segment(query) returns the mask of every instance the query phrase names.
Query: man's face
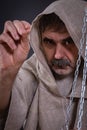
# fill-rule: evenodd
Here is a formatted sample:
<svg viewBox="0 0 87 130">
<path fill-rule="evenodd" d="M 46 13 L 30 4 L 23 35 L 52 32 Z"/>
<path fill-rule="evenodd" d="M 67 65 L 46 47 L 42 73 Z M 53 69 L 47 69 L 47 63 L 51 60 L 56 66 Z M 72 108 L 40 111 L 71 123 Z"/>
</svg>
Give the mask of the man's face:
<svg viewBox="0 0 87 130">
<path fill-rule="evenodd" d="M 47 61 L 49 66 L 54 73 L 61 76 L 65 76 L 71 74 L 73 71 L 74 73 L 75 67 L 75 65 L 77 60 L 78 54 L 78 50 L 72 39 L 67 31 L 65 31 L 62 33 L 55 32 L 53 29 L 48 29 L 50 30 L 45 30 L 43 34 L 42 32 L 42 49 Z"/>
</svg>

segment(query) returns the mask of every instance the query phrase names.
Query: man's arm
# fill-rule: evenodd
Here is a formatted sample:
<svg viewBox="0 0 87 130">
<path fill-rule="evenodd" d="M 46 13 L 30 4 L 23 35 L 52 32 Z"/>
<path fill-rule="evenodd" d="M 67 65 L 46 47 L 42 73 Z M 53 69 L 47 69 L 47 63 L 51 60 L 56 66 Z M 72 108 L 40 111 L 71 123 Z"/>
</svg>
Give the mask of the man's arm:
<svg viewBox="0 0 87 130">
<path fill-rule="evenodd" d="M 4 111 L 6 111 L 8 107 L 11 94 L 12 86 L 19 69 L 26 58 L 30 48 L 28 36 L 30 31 L 30 24 L 24 21 L 22 21 L 14 20 L 13 22 L 9 21 L 8 20 L 5 24 L 3 33 L 0 36 L 0 114 L 4 113 Z"/>
</svg>

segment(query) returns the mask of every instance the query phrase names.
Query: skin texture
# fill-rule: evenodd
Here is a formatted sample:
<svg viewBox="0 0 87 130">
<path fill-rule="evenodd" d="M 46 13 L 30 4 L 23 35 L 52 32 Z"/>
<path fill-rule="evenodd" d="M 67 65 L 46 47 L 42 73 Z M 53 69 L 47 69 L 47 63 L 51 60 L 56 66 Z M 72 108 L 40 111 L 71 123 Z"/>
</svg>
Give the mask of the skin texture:
<svg viewBox="0 0 87 130">
<path fill-rule="evenodd" d="M 15 65 L 20 63 L 24 61 L 26 58 L 26 56 L 28 52 L 30 47 L 29 46 L 29 42 L 28 35 L 30 30 L 30 26 L 27 22 L 23 21 L 20 21 L 16 20 L 12 22 L 11 21 L 7 21 L 5 24 L 3 33 L 0 36 L 0 54 L 2 61 L 2 68 L 4 68 L 4 69 L 8 67 L 9 66 Z"/>
<path fill-rule="evenodd" d="M 31 27 L 29 23 L 25 21 L 21 21 L 15 20 L 13 22 L 11 21 L 7 21 L 4 26 L 4 30 L 2 34 L 0 36 L 0 112 L 3 113 L 2 111 L 4 111 L 8 106 L 11 93 L 12 85 L 18 71 L 20 67 L 24 61 L 26 59 L 30 48 L 28 36 L 30 31 Z"/>
<path fill-rule="evenodd" d="M 68 32 L 67 31 L 67 30 L 61 33 L 55 32 L 55 30 L 51 29 L 47 29 L 49 30 L 45 30 L 42 34 L 42 49 L 45 56 L 47 60 L 48 64 L 53 72 L 59 76 L 65 76 L 70 74 L 74 72 L 75 68 L 76 61 L 77 61 L 78 54 L 78 50 L 70 36 Z M 65 62 L 62 62 L 58 64 L 57 63 L 53 64 L 52 65 L 52 61 L 55 59 L 56 60 L 63 60 L 68 61 L 70 65 L 65 64 Z"/>
</svg>

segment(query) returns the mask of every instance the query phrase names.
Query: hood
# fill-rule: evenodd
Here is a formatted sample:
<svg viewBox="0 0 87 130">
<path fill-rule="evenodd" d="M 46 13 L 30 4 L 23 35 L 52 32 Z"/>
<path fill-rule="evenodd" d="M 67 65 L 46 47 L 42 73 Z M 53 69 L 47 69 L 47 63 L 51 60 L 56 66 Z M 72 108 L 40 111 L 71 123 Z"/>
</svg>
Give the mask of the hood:
<svg viewBox="0 0 87 130">
<path fill-rule="evenodd" d="M 40 47 L 40 40 L 38 34 L 38 22 L 40 17 L 44 14 L 54 13 L 59 16 L 59 18 L 63 21 L 66 26 L 67 29 L 69 33 L 76 45 L 79 50 L 80 45 L 80 41 L 82 34 L 83 20 L 85 12 L 85 9 L 87 5 L 87 2 L 82 0 L 58 0 L 56 1 L 51 4 L 41 13 L 36 17 L 32 23 L 32 27 L 30 37 L 30 42 L 33 49 L 41 63 L 45 65 L 44 66 L 46 65 L 44 61 L 43 55 L 41 51 L 39 45 Z M 84 49 L 82 54 L 84 55 Z"/>
<path fill-rule="evenodd" d="M 82 36 L 83 19 L 84 17 L 85 11 L 86 5 L 87 7 L 87 2 L 82 0 L 58 0 L 56 1 L 51 4 L 41 13 L 36 17 L 32 23 L 32 26 L 30 36 L 30 43 L 38 59 L 39 63 L 43 69 L 43 74 L 45 70 L 45 73 L 44 82 L 48 75 L 48 79 L 52 79 L 50 81 L 51 86 L 54 82 L 55 85 L 53 77 L 47 64 L 43 54 L 40 48 L 40 39 L 38 33 L 38 22 L 41 16 L 44 14 L 54 13 L 59 16 L 59 17 L 64 23 L 69 33 L 77 47 L 79 50 L 80 44 L 80 40 Z M 84 49 L 82 54 L 83 56 L 84 54 Z M 47 76 L 46 75 L 47 72 Z"/>
</svg>

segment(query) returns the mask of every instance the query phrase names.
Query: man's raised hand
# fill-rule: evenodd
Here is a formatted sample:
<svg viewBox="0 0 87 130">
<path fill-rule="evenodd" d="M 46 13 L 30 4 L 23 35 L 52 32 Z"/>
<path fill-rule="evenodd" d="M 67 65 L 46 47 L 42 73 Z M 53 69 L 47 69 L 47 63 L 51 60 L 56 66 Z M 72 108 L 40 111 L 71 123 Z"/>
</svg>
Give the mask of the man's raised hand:
<svg viewBox="0 0 87 130">
<path fill-rule="evenodd" d="M 31 27 L 31 26 L 28 22 L 24 21 L 14 20 L 13 22 L 11 21 L 7 21 L 4 26 L 4 30 L 2 34 L 0 36 L 0 61 L 1 67 L 5 69 L 9 67 L 17 65 L 21 65 L 23 63 L 26 58 L 30 48 L 29 41 L 29 35 Z"/>
</svg>

